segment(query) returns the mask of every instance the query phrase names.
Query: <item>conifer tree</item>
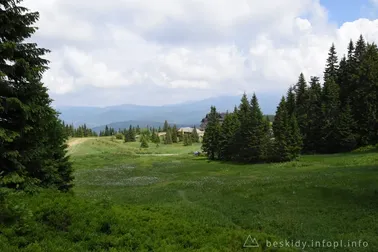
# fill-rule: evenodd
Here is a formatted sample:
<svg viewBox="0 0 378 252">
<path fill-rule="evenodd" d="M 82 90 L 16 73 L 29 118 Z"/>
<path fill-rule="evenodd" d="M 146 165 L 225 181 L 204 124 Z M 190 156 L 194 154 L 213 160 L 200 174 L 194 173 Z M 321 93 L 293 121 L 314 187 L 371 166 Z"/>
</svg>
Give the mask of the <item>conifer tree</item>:
<svg viewBox="0 0 378 252">
<path fill-rule="evenodd" d="M 136 136 L 135 132 L 136 133 L 132 127 L 132 125 L 130 125 L 129 128 L 127 135 L 128 135 L 128 141 L 131 142 L 136 142 Z"/>
<path fill-rule="evenodd" d="M 361 99 L 358 104 L 358 127 L 359 139 L 360 145 L 371 145 L 375 144 L 378 136 L 378 132 L 376 130 L 377 117 L 376 116 L 378 112 L 378 51 L 377 45 L 368 43 L 366 47 L 366 51 L 364 55 L 360 64 L 359 71 L 360 78 L 358 91 L 357 95 Z"/>
<path fill-rule="evenodd" d="M 174 125 L 173 126 L 171 130 L 172 136 L 172 143 L 176 143 L 178 142 L 177 127 L 178 126 Z"/>
<path fill-rule="evenodd" d="M 171 131 L 168 129 L 167 129 L 164 141 L 164 144 L 172 144 L 172 138 Z"/>
<path fill-rule="evenodd" d="M 295 94 L 296 92 L 295 107 L 295 113 L 298 123 L 299 128 L 303 139 L 305 142 L 308 132 L 308 118 L 309 102 L 309 98 L 308 87 L 305 79 L 303 73 L 301 73 L 298 79 L 298 83 L 296 85 Z"/>
<path fill-rule="evenodd" d="M 324 84 L 323 92 L 322 97 L 322 135 L 321 139 L 322 143 L 321 152 L 328 153 L 337 152 L 337 140 L 336 136 L 337 132 L 336 125 L 336 119 L 340 110 L 339 89 L 338 85 L 335 83 L 334 79 L 330 78 Z"/>
<path fill-rule="evenodd" d="M 336 82 L 338 78 L 338 68 L 339 68 L 338 64 L 338 60 L 336 50 L 334 44 L 332 44 L 330 49 L 329 50 L 328 56 L 324 73 L 324 82 L 326 82 L 328 80 L 333 79 L 334 82 Z"/>
<path fill-rule="evenodd" d="M 289 146 L 290 160 L 292 160 L 298 157 L 302 150 L 303 143 L 302 138 L 299 127 L 297 122 L 296 117 L 293 113 L 289 120 Z"/>
<path fill-rule="evenodd" d="M 272 161 L 276 161 L 281 162 L 288 161 L 291 159 L 291 155 L 289 145 L 289 131 L 290 133 L 289 125 L 289 121 L 287 107 L 286 102 L 283 96 L 279 105 L 277 108 L 275 116 L 272 127 L 273 127 L 274 140 L 273 145 Z"/>
<path fill-rule="evenodd" d="M 30 189 L 30 186 L 53 187 L 65 191 L 72 187 L 72 167 L 66 155 L 65 146 L 66 137 L 62 123 L 58 118 L 58 114 L 51 106 L 51 101 L 46 88 L 41 81 L 43 72 L 48 68 L 48 61 L 42 58 L 50 50 L 39 48 L 37 44 L 25 41 L 31 37 L 37 29 L 33 26 L 39 19 L 39 12 L 32 12 L 18 5 L 22 1 L 1 0 L 0 60 L 0 167 L 4 181 L 0 186 L 22 189 Z"/>
<path fill-rule="evenodd" d="M 260 108 L 257 97 L 254 93 L 251 100 L 251 117 L 249 133 L 246 139 L 248 141 L 249 153 L 249 162 L 259 162 L 265 160 L 267 156 L 267 147 L 269 143 L 267 141 L 268 132 L 269 128 L 267 127 L 267 123 Z"/>
<path fill-rule="evenodd" d="M 210 160 L 214 160 L 214 159 L 218 158 L 219 150 L 219 144 L 220 124 L 218 118 L 218 114 L 215 107 L 211 106 L 210 112 L 208 116 L 208 122 L 206 126 L 204 135 L 203 140 L 202 148 L 203 150 L 207 155 Z"/>
<path fill-rule="evenodd" d="M 168 120 L 165 120 L 163 128 L 163 132 L 167 132 L 169 127 L 169 125 L 167 121 Z"/>
<path fill-rule="evenodd" d="M 322 90 L 319 77 L 311 77 L 309 92 L 308 120 L 308 127 L 306 139 L 304 139 L 304 152 L 309 153 L 315 153 L 319 151 L 321 144 L 320 139 L 321 141 L 323 123 L 322 122 L 323 117 L 322 112 Z"/>
<path fill-rule="evenodd" d="M 195 143 L 198 143 L 199 141 L 199 136 L 195 125 L 191 134 L 191 141 Z"/>
<path fill-rule="evenodd" d="M 141 143 L 140 147 L 143 148 L 147 148 L 149 147 L 148 142 L 147 136 L 143 134 L 141 136 L 141 141 L 140 141 Z"/>
<path fill-rule="evenodd" d="M 233 142 L 233 147 L 235 151 L 234 160 L 240 162 L 248 162 L 250 159 L 250 143 L 252 136 L 251 128 L 252 120 L 251 106 L 248 100 L 246 93 L 244 93 L 241 99 L 241 102 L 238 109 L 238 120 L 240 124 L 238 129 L 235 135 L 235 138 Z M 205 133 L 206 135 L 206 130 Z"/>
<path fill-rule="evenodd" d="M 220 143 L 220 159 L 229 161 L 233 159 L 234 157 L 235 152 L 233 149 L 235 138 L 235 136 L 240 126 L 237 113 L 237 109 L 236 106 L 233 113 L 226 113 L 224 120 L 221 126 L 219 145 Z"/>
<path fill-rule="evenodd" d="M 341 109 L 341 110 L 336 119 L 336 139 L 337 147 L 336 151 L 339 152 L 347 152 L 353 150 L 357 145 L 357 141 L 355 133 L 353 132 L 353 128 L 356 128 L 355 124 L 349 104 L 348 100 L 347 102 Z"/>
<path fill-rule="evenodd" d="M 287 110 L 290 117 L 294 112 L 295 114 L 296 102 L 295 91 L 294 87 L 290 87 L 288 90 L 287 95 L 286 102 Z"/>
</svg>

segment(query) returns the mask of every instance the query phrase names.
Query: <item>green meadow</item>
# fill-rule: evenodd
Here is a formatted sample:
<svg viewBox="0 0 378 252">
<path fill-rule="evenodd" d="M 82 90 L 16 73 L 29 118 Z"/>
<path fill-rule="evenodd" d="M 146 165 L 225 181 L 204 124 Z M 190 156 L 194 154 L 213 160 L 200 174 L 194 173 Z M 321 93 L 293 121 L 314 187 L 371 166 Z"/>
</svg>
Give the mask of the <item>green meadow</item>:
<svg viewBox="0 0 378 252">
<path fill-rule="evenodd" d="M 69 139 L 69 153 L 74 166 L 75 186 L 72 194 L 57 193 L 44 190 L 33 196 L 21 193 L 8 203 L 23 218 L 22 225 L 1 228 L 0 251 L 181 251 L 372 251 L 378 251 L 378 235 L 378 152 L 374 147 L 346 154 L 302 156 L 296 161 L 286 163 L 242 165 L 209 161 L 204 157 L 194 157 L 193 152 L 200 149 L 200 144 L 189 146 L 178 144 L 156 146 L 151 144 L 148 149 L 139 149 L 139 142 L 129 143 L 107 137 L 93 138 Z"/>
<path fill-rule="evenodd" d="M 128 143 L 108 138 L 84 139 L 69 148 L 75 170 L 75 193 L 77 197 L 87 200 L 107 200 L 122 215 L 124 211 L 134 210 L 129 217 L 147 226 L 146 237 L 156 233 L 159 239 L 170 238 L 174 250 L 193 249 L 234 251 L 243 250 L 259 251 L 244 244 L 248 236 L 259 239 L 258 244 L 262 247 L 271 245 L 265 241 L 269 236 L 270 241 L 297 241 L 313 243 L 313 248 L 308 247 L 299 249 L 305 251 L 376 251 L 378 247 L 378 182 L 378 153 L 373 149 L 346 154 L 303 156 L 297 161 L 279 164 L 241 165 L 208 161 L 202 157 L 193 157 L 193 151 L 200 150 L 200 145 L 185 147 L 181 144 L 151 146 L 147 149 L 139 149 L 139 142 Z M 188 234 L 187 240 L 175 239 L 169 235 L 176 229 Z M 332 248 L 328 248 L 324 241 L 332 242 Z M 294 246 L 282 246 L 288 249 Z M 160 250 L 157 245 L 153 250 Z"/>
</svg>

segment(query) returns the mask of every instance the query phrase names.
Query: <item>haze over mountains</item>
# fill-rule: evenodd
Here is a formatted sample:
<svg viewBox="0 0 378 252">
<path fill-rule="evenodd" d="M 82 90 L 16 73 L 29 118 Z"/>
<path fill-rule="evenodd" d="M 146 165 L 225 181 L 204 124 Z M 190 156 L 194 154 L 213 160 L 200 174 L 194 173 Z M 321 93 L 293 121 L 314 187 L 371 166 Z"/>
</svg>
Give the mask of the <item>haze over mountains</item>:
<svg viewBox="0 0 378 252">
<path fill-rule="evenodd" d="M 88 127 L 95 128 L 97 130 L 101 129 L 107 125 L 113 124 L 112 126 L 116 129 L 123 125 L 137 124 L 142 125 L 158 126 L 166 120 L 172 123 L 184 126 L 188 125 L 199 125 L 201 120 L 210 110 L 210 106 L 214 105 L 219 112 L 232 111 L 235 105 L 239 106 L 241 95 L 239 96 L 226 96 L 214 97 L 203 100 L 191 102 L 187 102 L 173 105 L 155 106 L 143 106 L 130 104 L 126 104 L 104 107 L 94 107 L 58 106 L 57 109 L 61 113 L 60 118 L 69 124 L 73 123 L 76 126 L 86 123 Z M 266 114 L 274 114 L 280 98 L 279 94 L 263 94 L 257 94 L 262 111 Z M 249 99 L 252 96 L 248 95 Z"/>
</svg>

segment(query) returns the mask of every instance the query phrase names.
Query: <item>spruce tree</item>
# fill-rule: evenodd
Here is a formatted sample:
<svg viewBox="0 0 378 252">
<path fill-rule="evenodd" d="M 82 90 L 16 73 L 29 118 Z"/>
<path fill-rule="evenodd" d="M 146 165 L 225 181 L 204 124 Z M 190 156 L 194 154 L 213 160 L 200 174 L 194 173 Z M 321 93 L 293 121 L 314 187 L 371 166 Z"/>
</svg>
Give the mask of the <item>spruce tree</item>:
<svg viewBox="0 0 378 252">
<path fill-rule="evenodd" d="M 195 143 L 198 143 L 199 141 L 199 136 L 195 125 L 191 134 L 191 141 Z"/>
<path fill-rule="evenodd" d="M 272 127 L 273 127 L 274 140 L 273 143 L 273 152 L 271 156 L 272 161 L 276 161 L 280 162 L 289 161 L 291 157 L 290 153 L 289 142 L 289 131 L 290 133 L 289 125 L 289 121 L 287 107 L 286 102 L 284 97 L 282 97 L 280 102 L 277 108 L 275 116 Z"/>
<path fill-rule="evenodd" d="M 304 141 L 304 152 L 309 153 L 315 153 L 319 151 L 321 146 L 322 129 L 323 125 L 322 118 L 323 120 L 322 107 L 322 90 L 319 77 L 311 77 L 309 92 L 309 100 L 308 113 L 307 111 L 308 117 L 308 129 L 306 138 Z"/>
<path fill-rule="evenodd" d="M 163 128 L 163 132 L 167 132 L 169 127 L 169 125 L 167 121 L 168 120 L 165 120 Z"/>
<path fill-rule="evenodd" d="M 360 63 L 359 70 L 359 84 L 358 91 L 355 96 L 361 97 L 357 107 L 358 113 L 357 121 L 358 125 L 359 142 L 361 146 L 368 145 L 372 145 L 376 143 L 378 137 L 378 133 L 376 130 L 377 117 L 376 117 L 378 110 L 378 49 L 376 45 L 368 43 L 366 47 L 366 51 Z"/>
<path fill-rule="evenodd" d="M 328 56 L 324 73 L 324 82 L 326 82 L 328 80 L 333 79 L 334 82 L 336 82 L 338 78 L 338 68 L 339 70 L 338 61 L 336 50 L 334 45 L 333 43 L 331 47 L 329 50 Z"/>
<path fill-rule="evenodd" d="M 240 124 L 238 129 L 235 135 L 235 138 L 233 142 L 233 147 L 235 151 L 234 160 L 240 162 L 248 162 L 250 159 L 250 146 L 249 141 L 250 143 L 252 136 L 251 127 L 252 121 L 251 123 L 252 118 L 251 113 L 251 106 L 249 102 L 246 94 L 244 93 L 241 99 L 241 102 L 238 109 L 238 120 Z"/>
<path fill-rule="evenodd" d="M 294 87 L 290 87 L 288 90 L 287 95 L 286 102 L 287 110 L 290 117 L 293 113 L 295 113 L 296 106 L 296 102 L 295 91 Z"/>
<path fill-rule="evenodd" d="M 296 117 L 293 113 L 289 120 L 289 146 L 290 160 L 296 159 L 298 157 L 302 150 L 303 143 L 302 138 Z"/>
<path fill-rule="evenodd" d="M 304 77 L 303 73 L 301 73 L 299 77 L 298 82 L 296 85 L 295 94 L 296 92 L 295 107 L 295 113 L 300 131 L 303 139 L 305 142 L 308 132 L 308 121 L 309 99 L 309 93 L 307 83 Z"/>
<path fill-rule="evenodd" d="M 177 126 L 175 125 L 174 124 L 171 130 L 172 137 L 172 141 L 173 143 L 177 143 L 178 141 Z"/>
<path fill-rule="evenodd" d="M 267 126 L 268 122 L 266 122 L 258 102 L 257 96 L 254 93 L 251 100 L 251 115 L 250 126 L 246 140 L 248 145 L 249 153 L 249 162 L 260 162 L 266 159 L 267 155 L 267 147 L 269 143 L 267 141 L 267 137 L 269 133 L 269 129 Z"/>
<path fill-rule="evenodd" d="M 72 168 L 65 151 L 65 146 L 66 137 L 62 123 L 58 118 L 58 114 L 51 106 L 51 101 L 46 88 L 41 81 L 43 72 L 48 68 L 48 61 L 42 58 L 50 50 L 39 48 L 37 44 L 24 41 L 31 37 L 37 29 L 33 26 L 39 19 L 39 12 L 32 12 L 18 5 L 22 1 L 1 0 L 0 62 L 0 165 L 3 178 L 5 182 L 0 186 L 22 189 L 28 189 L 32 186 L 53 187 L 65 191 L 72 187 Z"/>
<path fill-rule="evenodd" d="M 355 122 L 353 118 L 350 106 L 348 100 L 347 102 L 342 108 L 336 119 L 336 132 L 337 152 L 347 152 L 353 150 L 357 145 L 357 141 L 355 133 L 353 132 L 353 128 L 355 128 Z"/>
<path fill-rule="evenodd" d="M 147 137 L 146 135 L 142 134 L 141 137 L 141 142 L 140 140 L 141 144 L 140 147 L 143 148 L 147 148 L 149 147 Z"/>
<path fill-rule="evenodd" d="M 183 139 L 183 145 L 186 146 L 188 145 L 188 138 L 187 134 L 184 134 Z"/>
<path fill-rule="evenodd" d="M 321 144 L 322 146 L 320 151 L 324 153 L 330 153 L 337 152 L 337 137 L 336 119 L 340 110 L 339 88 L 337 84 L 335 83 L 334 79 L 330 78 L 324 84 L 323 92 L 322 97 L 322 135 L 321 139 L 322 143 Z"/>
<path fill-rule="evenodd" d="M 172 139 L 171 130 L 167 129 L 164 141 L 164 144 L 172 144 Z"/>
<path fill-rule="evenodd" d="M 203 140 L 202 148 L 203 150 L 207 155 L 210 160 L 213 160 L 219 157 L 219 144 L 220 128 L 219 117 L 215 107 L 211 106 L 210 112 L 208 116 L 208 122 L 206 126 L 204 135 Z"/>
</svg>

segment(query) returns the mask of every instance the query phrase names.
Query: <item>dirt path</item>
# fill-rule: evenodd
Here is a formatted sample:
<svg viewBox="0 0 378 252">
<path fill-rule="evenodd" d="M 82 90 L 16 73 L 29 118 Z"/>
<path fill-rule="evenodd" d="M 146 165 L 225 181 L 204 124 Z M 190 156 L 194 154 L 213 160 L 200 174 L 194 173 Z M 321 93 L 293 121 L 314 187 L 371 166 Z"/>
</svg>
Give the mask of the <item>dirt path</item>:
<svg viewBox="0 0 378 252">
<path fill-rule="evenodd" d="M 180 154 L 139 154 L 137 155 L 144 156 L 176 156 Z"/>
<path fill-rule="evenodd" d="M 72 139 L 67 142 L 69 143 L 67 143 L 69 148 L 82 143 L 86 141 L 87 140 L 89 139 L 87 138 L 74 138 L 76 139 Z"/>
</svg>

